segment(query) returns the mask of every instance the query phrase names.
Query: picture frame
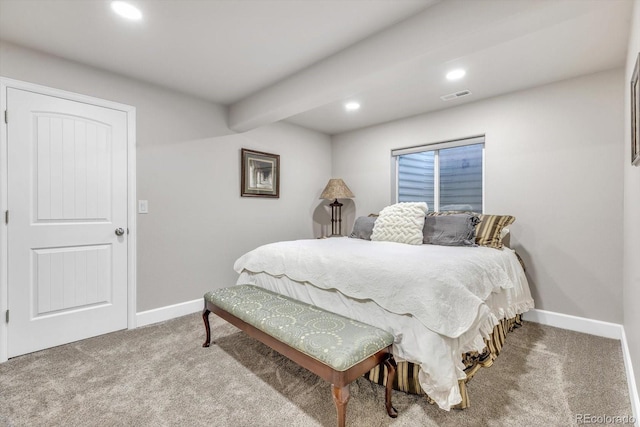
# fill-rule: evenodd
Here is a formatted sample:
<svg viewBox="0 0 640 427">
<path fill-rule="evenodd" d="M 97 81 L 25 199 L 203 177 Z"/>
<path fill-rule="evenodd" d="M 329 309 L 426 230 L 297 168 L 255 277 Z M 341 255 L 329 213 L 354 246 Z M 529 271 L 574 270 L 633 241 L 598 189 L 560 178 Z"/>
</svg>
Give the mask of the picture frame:
<svg viewBox="0 0 640 427">
<path fill-rule="evenodd" d="M 639 79 L 640 65 L 640 52 L 638 54 L 631 80 L 631 161 L 632 165 L 636 166 L 640 165 L 640 83 Z"/>
<path fill-rule="evenodd" d="M 254 197 L 279 198 L 280 176 L 280 155 L 257 151 L 241 148 L 241 197 Z"/>
</svg>

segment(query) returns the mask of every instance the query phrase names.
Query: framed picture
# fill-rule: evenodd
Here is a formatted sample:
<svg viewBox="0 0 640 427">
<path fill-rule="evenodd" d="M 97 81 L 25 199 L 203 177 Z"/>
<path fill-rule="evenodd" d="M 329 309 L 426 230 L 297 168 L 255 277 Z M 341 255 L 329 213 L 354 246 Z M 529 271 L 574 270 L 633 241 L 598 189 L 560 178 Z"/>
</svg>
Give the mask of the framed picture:
<svg viewBox="0 0 640 427">
<path fill-rule="evenodd" d="M 241 149 L 241 197 L 260 197 L 279 198 L 280 155 L 279 155 L 245 149 Z"/>
<path fill-rule="evenodd" d="M 639 52 L 636 62 L 631 81 L 631 133 L 632 131 L 631 139 L 631 159 L 632 165 L 638 166 L 640 163 L 640 84 L 639 82 L 640 54 Z"/>
</svg>

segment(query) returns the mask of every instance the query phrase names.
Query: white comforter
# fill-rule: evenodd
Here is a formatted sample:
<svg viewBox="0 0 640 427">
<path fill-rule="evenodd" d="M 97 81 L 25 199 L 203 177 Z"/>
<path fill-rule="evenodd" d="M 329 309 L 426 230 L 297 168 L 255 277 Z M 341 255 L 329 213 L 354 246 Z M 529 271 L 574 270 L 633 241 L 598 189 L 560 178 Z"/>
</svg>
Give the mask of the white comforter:
<svg viewBox="0 0 640 427">
<path fill-rule="evenodd" d="M 424 390 L 444 410 L 462 401 L 457 381 L 466 377 L 460 355 L 467 351 L 483 351 L 484 339 L 501 318 L 510 317 L 534 307 L 523 271 L 513 251 L 506 248 L 502 250 L 480 247 L 448 247 L 429 245 L 411 245 L 344 238 L 329 239 L 282 242 L 266 245 L 249 252 L 236 261 L 234 268 L 240 275 L 237 284 L 252 283 L 384 329 L 395 335 L 394 354 L 399 360 L 405 360 L 421 365 L 420 382 Z"/>
<path fill-rule="evenodd" d="M 234 267 L 236 271 L 266 272 L 272 275 L 284 275 L 296 281 L 305 281 L 324 289 L 335 289 L 352 298 L 372 300 L 385 309 L 396 314 L 410 314 L 419 320 L 424 326 L 437 333 L 454 338 L 467 331 L 477 317 L 479 307 L 490 294 L 504 288 L 512 288 L 517 281 L 516 272 L 504 263 L 504 257 L 500 251 L 484 247 L 450 247 L 431 245 L 411 245 L 388 242 L 376 242 L 346 238 L 333 238 L 282 242 L 265 245 L 247 253 L 237 260 Z"/>
</svg>

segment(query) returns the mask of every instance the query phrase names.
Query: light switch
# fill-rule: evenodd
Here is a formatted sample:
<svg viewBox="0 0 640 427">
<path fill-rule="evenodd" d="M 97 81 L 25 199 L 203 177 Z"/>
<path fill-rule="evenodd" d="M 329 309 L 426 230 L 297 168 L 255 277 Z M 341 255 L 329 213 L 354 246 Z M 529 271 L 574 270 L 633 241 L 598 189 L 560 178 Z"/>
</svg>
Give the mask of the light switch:
<svg viewBox="0 0 640 427">
<path fill-rule="evenodd" d="M 141 214 L 147 214 L 148 212 L 148 201 L 146 200 L 139 200 L 138 203 L 138 213 Z"/>
</svg>

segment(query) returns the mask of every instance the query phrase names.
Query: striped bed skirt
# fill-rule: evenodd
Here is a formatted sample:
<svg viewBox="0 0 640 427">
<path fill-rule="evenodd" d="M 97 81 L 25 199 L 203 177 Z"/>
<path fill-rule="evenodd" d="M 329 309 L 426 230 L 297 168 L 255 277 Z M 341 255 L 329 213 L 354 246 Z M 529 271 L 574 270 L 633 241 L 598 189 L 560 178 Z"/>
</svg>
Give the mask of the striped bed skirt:
<svg viewBox="0 0 640 427">
<path fill-rule="evenodd" d="M 505 341 L 507 333 L 522 325 L 521 315 L 517 314 L 514 318 L 506 319 L 502 319 L 499 324 L 495 326 L 489 338 L 484 340 L 487 347 L 483 353 L 473 352 L 466 353 L 462 355 L 462 360 L 465 366 L 466 379 L 459 380 L 460 393 L 462 397 L 462 401 L 453 408 L 458 409 L 463 409 L 469 407 L 470 403 L 466 388 L 466 384 L 475 374 L 482 367 L 488 367 L 492 365 L 494 361 L 500 353 Z M 431 403 L 435 403 L 422 389 L 419 383 L 418 374 L 420 369 L 419 365 L 409 362 L 398 362 L 397 370 L 394 382 L 393 389 L 413 394 L 425 395 L 427 399 Z M 365 378 L 377 384 L 384 385 L 386 380 L 386 368 L 378 366 L 365 375 Z"/>
</svg>

